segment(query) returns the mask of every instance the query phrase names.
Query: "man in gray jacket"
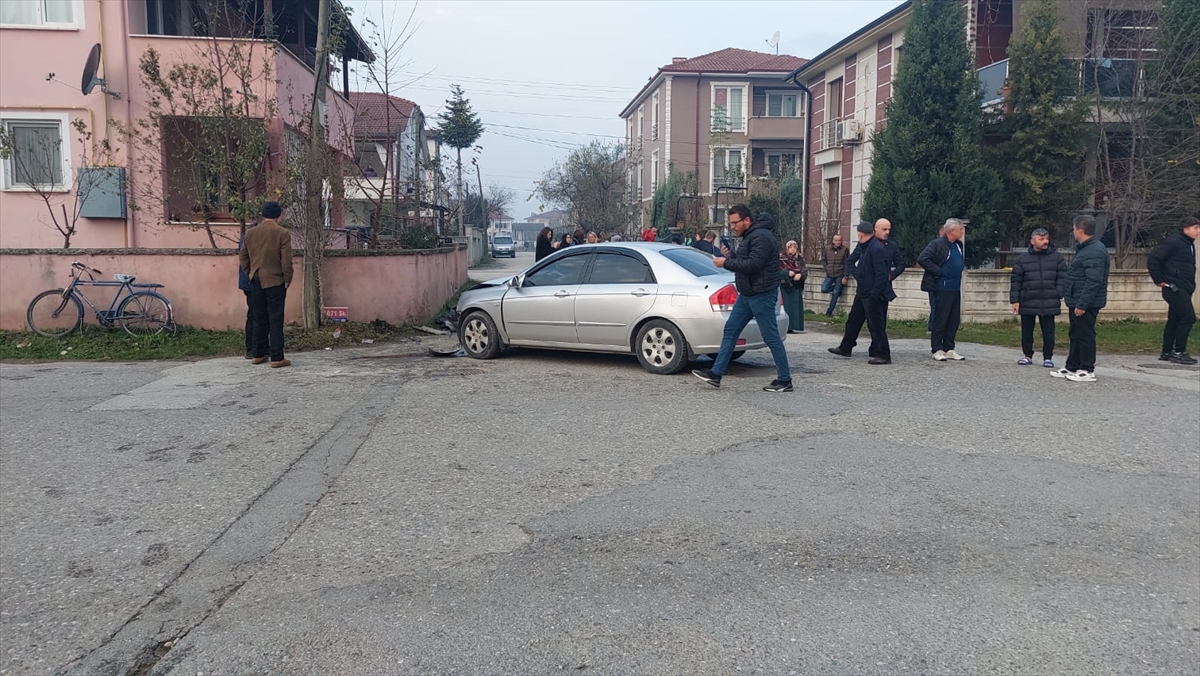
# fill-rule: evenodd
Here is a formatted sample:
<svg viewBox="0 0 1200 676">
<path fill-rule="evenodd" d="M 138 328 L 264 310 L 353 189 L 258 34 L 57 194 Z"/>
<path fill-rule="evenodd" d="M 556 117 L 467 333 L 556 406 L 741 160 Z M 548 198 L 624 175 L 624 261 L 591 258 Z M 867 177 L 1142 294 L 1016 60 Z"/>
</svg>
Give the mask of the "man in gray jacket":
<svg viewBox="0 0 1200 676">
<path fill-rule="evenodd" d="M 1052 376 L 1066 379 L 1076 382 L 1095 382 L 1096 340 L 1096 322 L 1099 311 L 1106 305 L 1109 270 L 1109 256 L 1106 247 L 1095 238 L 1096 230 L 1095 219 L 1088 214 L 1075 217 L 1073 224 L 1073 235 L 1077 243 L 1075 255 L 1067 269 L 1064 285 L 1064 296 L 1068 309 L 1070 345 L 1066 368 L 1050 372 Z"/>
</svg>

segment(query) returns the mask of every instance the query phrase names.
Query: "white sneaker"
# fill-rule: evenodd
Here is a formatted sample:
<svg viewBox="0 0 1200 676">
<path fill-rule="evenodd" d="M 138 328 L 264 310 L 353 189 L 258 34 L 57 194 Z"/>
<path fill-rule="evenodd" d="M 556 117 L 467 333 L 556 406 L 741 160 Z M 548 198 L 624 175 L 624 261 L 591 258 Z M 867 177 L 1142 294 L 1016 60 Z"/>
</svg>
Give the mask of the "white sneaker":
<svg viewBox="0 0 1200 676">
<path fill-rule="evenodd" d="M 1074 373 L 1065 368 L 1059 368 L 1061 369 L 1054 370 L 1050 372 L 1050 376 L 1057 378 L 1066 378 L 1069 374 Z"/>
<path fill-rule="evenodd" d="M 1096 382 L 1097 379 L 1094 373 L 1081 370 L 1072 373 L 1068 373 L 1065 377 L 1069 380 L 1076 382 Z"/>
<path fill-rule="evenodd" d="M 946 361 L 948 358 L 948 354 L 945 352 L 940 350 L 932 354 L 933 359 L 939 361 Z"/>
<path fill-rule="evenodd" d="M 964 360 L 965 358 L 964 356 L 960 355 L 954 350 L 950 350 L 945 353 L 945 357 L 950 360 Z"/>
</svg>

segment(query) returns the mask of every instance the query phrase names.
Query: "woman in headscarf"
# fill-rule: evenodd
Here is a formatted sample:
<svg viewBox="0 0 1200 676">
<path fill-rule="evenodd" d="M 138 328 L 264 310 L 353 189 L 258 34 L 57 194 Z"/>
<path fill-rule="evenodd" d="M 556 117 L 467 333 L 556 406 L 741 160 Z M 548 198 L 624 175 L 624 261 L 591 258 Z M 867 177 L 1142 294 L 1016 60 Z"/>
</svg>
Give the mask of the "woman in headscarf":
<svg viewBox="0 0 1200 676">
<path fill-rule="evenodd" d="M 571 233 L 568 232 L 563 234 L 560 240 L 554 245 L 556 249 L 560 250 L 566 248 L 570 246 L 574 243 Z"/>
<path fill-rule="evenodd" d="M 553 242 L 553 233 L 552 229 L 548 227 L 544 227 L 539 233 L 536 239 L 535 248 L 535 262 L 540 260 L 553 253 L 555 249 Z"/>
<path fill-rule="evenodd" d="M 781 289 L 783 296 L 783 304 L 789 319 L 788 333 L 803 333 L 804 327 L 803 287 L 807 275 L 806 266 L 796 241 L 789 240 L 780 254 Z"/>
</svg>

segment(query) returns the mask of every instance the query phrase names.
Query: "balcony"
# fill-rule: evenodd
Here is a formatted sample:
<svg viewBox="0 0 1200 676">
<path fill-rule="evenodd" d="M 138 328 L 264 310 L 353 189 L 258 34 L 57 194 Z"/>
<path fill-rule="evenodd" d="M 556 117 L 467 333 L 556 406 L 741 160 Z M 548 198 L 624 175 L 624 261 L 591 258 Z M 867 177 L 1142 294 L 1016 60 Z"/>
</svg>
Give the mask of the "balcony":
<svg viewBox="0 0 1200 676">
<path fill-rule="evenodd" d="M 764 140 L 768 139 L 801 141 L 804 137 L 805 121 L 803 117 L 756 116 L 748 119 L 748 135 L 750 140 Z"/>
<path fill-rule="evenodd" d="M 1143 68 L 1147 60 L 1131 59 L 1112 59 L 1108 58 L 1086 59 L 1073 58 L 1064 60 L 1071 72 L 1071 83 L 1068 89 L 1061 93 L 1067 96 L 1097 96 L 1108 99 L 1129 98 L 1138 94 L 1139 83 L 1144 79 Z M 1004 98 L 1004 89 L 1008 74 L 1008 60 L 1003 60 L 976 70 L 982 91 L 980 104 L 985 107 L 1001 103 Z"/>
</svg>

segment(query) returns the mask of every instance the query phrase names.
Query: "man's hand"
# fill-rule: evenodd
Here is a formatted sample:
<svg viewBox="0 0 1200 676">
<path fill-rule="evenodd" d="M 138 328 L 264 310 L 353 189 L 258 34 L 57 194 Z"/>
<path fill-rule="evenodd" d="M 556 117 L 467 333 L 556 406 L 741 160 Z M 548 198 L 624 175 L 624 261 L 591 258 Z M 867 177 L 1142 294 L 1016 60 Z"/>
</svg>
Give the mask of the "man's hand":
<svg viewBox="0 0 1200 676">
<path fill-rule="evenodd" d="M 1075 308 L 1074 311 L 1074 315 L 1077 317 L 1083 316 L 1085 314 L 1085 310 L 1082 308 Z"/>
<path fill-rule="evenodd" d="M 1019 311 L 1019 303 L 1011 303 L 1012 313 L 1016 315 Z"/>
<path fill-rule="evenodd" d="M 728 246 L 721 245 L 721 252 L 725 255 L 723 256 L 728 257 L 732 254 Z"/>
<path fill-rule="evenodd" d="M 1166 282 L 1162 282 L 1157 285 L 1160 288 L 1165 288 L 1169 286 L 1170 285 Z"/>
<path fill-rule="evenodd" d="M 841 279 L 841 283 L 843 287 L 848 285 L 848 277 L 844 277 Z"/>
<path fill-rule="evenodd" d="M 724 268 L 724 266 L 726 259 L 725 257 L 713 257 L 713 263 L 716 267 L 720 268 Z"/>
</svg>

